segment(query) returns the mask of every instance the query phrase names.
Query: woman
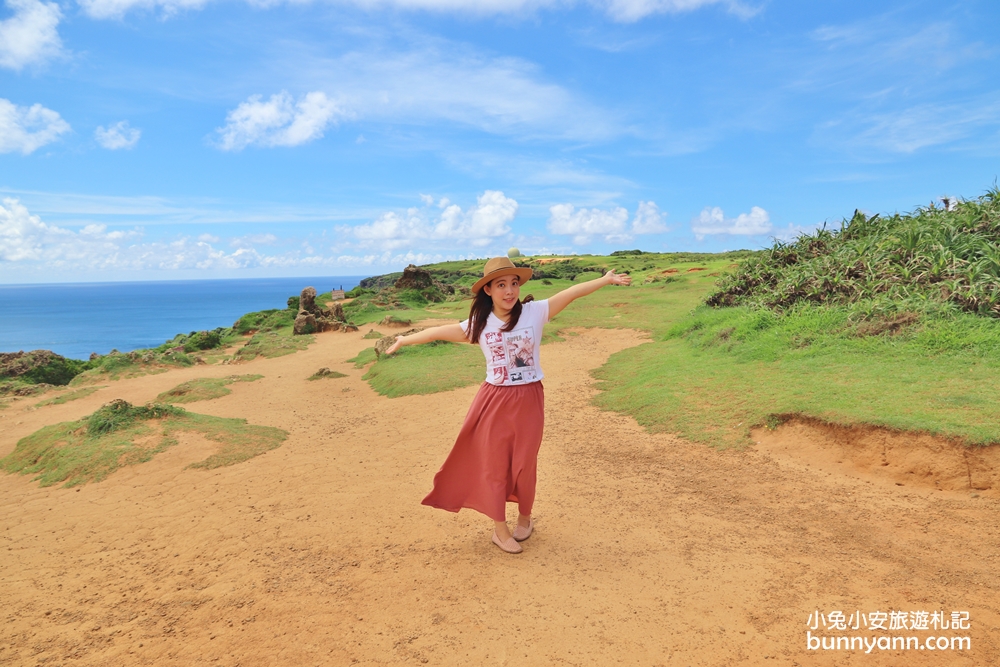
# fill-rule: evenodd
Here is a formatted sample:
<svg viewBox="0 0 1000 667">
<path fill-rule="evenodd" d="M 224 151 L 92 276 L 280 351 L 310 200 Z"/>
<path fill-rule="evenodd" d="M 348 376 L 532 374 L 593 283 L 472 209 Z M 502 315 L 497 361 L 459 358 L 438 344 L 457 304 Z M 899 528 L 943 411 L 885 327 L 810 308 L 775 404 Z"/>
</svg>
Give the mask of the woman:
<svg viewBox="0 0 1000 667">
<path fill-rule="evenodd" d="M 544 418 L 544 398 L 539 354 L 543 325 L 576 299 L 592 293 L 606 285 L 630 285 L 630 277 L 609 271 L 603 277 L 573 286 L 543 301 L 520 302 L 520 286 L 531 278 L 532 269 L 515 266 L 507 257 L 489 259 L 482 278 L 471 287 L 474 297 L 468 321 L 436 327 L 398 338 L 386 351 L 391 354 L 406 346 L 439 340 L 480 344 L 487 362 L 487 376 L 471 406 L 451 453 L 434 479 L 434 487 L 422 504 L 456 512 L 464 507 L 476 510 L 495 520 L 493 542 L 506 553 L 521 553 L 520 543 L 533 533 L 531 514 L 535 493 L 537 455 L 542 437 Z M 518 502 L 519 516 L 513 535 L 506 522 L 505 502 Z"/>
</svg>

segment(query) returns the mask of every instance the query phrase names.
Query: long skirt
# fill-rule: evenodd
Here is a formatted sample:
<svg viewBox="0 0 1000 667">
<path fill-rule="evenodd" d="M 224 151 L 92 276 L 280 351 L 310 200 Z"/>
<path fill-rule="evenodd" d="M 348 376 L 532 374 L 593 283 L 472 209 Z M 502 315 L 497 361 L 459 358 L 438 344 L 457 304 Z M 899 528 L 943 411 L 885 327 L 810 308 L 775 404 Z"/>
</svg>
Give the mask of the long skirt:
<svg viewBox="0 0 1000 667">
<path fill-rule="evenodd" d="M 452 450 L 434 480 L 434 488 L 421 504 L 455 512 L 465 507 L 478 511 L 497 521 L 505 521 L 505 502 L 517 502 L 521 514 L 530 516 L 535 496 L 537 460 L 544 424 L 544 394 L 541 381 L 515 386 L 497 386 L 484 382 L 473 401 Z"/>
</svg>

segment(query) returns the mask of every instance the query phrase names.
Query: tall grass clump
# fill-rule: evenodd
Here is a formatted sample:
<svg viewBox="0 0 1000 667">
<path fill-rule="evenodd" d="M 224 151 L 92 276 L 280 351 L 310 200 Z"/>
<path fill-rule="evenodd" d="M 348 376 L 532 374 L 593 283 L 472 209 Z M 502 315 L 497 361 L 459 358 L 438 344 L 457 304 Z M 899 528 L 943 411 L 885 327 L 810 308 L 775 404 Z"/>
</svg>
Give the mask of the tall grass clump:
<svg viewBox="0 0 1000 667">
<path fill-rule="evenodd" d="M 711 306 L 751 305 L 781 310 L 801 303 L 824 304 L 856 304 L 855 310 L 878 312 L 959 310 L 983 316 L 1000 317 L 1000 190 L 994 188 L 975 200 L 960 200 L 946 207 L 928 206 L 907 214 L 867 216 L 859 210 L 837 230 L 823 228 L 788 243 L 777 242 L 770 249 L 746 258 L 733 273 L 723 277 L 707 302 Z"/>
</svg>

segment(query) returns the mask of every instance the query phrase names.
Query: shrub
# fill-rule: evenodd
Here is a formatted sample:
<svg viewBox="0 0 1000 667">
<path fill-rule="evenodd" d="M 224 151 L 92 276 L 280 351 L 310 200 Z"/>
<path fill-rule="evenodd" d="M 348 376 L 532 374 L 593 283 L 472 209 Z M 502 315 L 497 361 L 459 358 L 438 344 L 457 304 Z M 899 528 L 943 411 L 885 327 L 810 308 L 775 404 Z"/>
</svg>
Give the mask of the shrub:
<svg viewBox="0 0 1000 667">
<path fill-rule="evenodd" d="M 722 277 L 706 302 L 712 306 L 750 305 L 783 310 L 799 303 L 828 304 L 865 304 L 866 316 L 882 317 L 897 311 L 925 311 L 943 306 L 991 317 L 1000 317 L 1000 190 L 994 189 L 976 200 L 960 201 L 951 210 L 931 205 L 906 215 L 870 216 L 858 211 L 837 230 L 822 228 L 811 234 L 802 234 L 791 243 L 776 242 L 772 248 L 747 259 L 732 274 Z"/>
</svg>

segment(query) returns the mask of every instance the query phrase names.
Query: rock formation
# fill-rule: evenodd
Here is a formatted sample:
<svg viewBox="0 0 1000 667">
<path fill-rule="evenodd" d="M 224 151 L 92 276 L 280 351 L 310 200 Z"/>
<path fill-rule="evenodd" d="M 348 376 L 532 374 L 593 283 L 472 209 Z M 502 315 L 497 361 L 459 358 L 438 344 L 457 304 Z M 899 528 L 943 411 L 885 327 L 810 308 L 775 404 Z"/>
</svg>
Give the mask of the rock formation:
<svg viewBox="0 0 1000 667">
<path fill-rule="evenodd" d="M 406 336 L 423 330 L 423 328 L 413 328 L 398 334 L 384 336 L 376 341 L 374 347 L 377 359 L 381 357 L 385 352 L 396 340 L 400 336 Z"/>
<path fill-rule="evenodd" d="M 434 286 L 434 281 L 430 273 L 426 270 L 411 264 L 404 269 L 403 274 L 393 286 L 397 289 L 415 289 L 419 290 Z"/>
<path fill-rule="evenodd" d="M 316 304 L 316 289 L 310 286 L 302 290 L 299 299 L 299 310 L 293 326 L 293 334 L 302 335 L 326 331 L 347 330 L 358 330 L 352 325 L 348 325 L 341 304 L 335 304 L 332 310 L 323 309 Z"/>
</svg>

